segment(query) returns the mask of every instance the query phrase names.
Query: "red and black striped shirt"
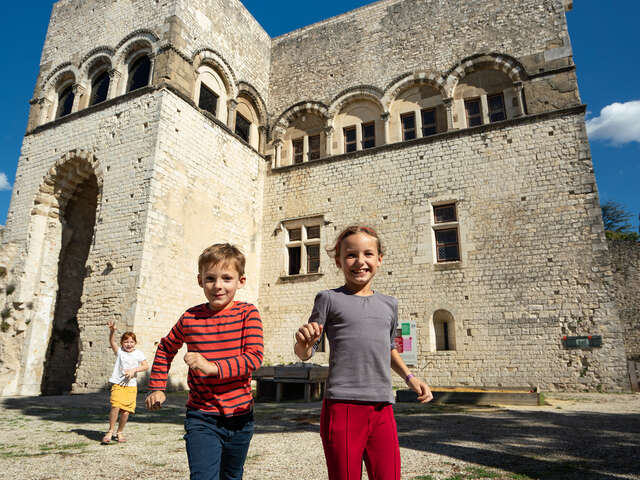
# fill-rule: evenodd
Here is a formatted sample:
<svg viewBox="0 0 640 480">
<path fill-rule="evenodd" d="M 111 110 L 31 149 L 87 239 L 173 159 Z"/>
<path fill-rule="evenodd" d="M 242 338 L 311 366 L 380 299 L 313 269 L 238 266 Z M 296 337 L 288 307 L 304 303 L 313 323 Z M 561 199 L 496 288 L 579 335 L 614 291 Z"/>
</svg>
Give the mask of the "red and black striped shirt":
<svg viewBox="0 0 640 480">
<path fill-rule="evenodd" d="M 233 416 L 246 413 L 252 408 L 253 400 L 251 393 L 251 373 L 261 366 L 263 358 L 263 335 L 262 324 L 259 313 L 254 305 L 243 302 L 234 302 L 230 307 L 216 313 L 205 304 L 190 308 L 181 317 L 166 337 L 162 338 L 157 349 L 150 377 L 149 390 L 165 390 L 170 364 L 178 351 L 185 342 L 189 352 L 199 352 L 209 361 L 217 365 L 219 372 L 217 377 L 207 376 L 197 370 L 189 369 L 188 377 L 189 395 L 186 407 L 224 416 Z"/>
</svg>

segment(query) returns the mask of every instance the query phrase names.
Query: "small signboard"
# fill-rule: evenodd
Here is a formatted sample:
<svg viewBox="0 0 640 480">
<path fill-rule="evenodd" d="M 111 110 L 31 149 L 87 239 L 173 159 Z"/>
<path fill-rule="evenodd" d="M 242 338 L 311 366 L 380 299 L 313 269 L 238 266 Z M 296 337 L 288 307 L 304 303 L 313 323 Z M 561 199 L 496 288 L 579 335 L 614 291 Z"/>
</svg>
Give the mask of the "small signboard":
<svg viewBox="0 0 640 480">
<path fill-rule="evenodd" d="M 396 331 L 396 335 L 394 341 L 396 349 L 405 363 L 408 365 L 417 365 L 417 329 L 415 321 L 407 321 L 405 322 L 400 322 Z"/>
<path fill-rule="evenodd" d="M 588 336 L 564 336 L 562 340 L 565 348 L 577 349 L 581 348 L 585 348 L 602 347 L 602 336 L 598 335 Z"/>
</svg>

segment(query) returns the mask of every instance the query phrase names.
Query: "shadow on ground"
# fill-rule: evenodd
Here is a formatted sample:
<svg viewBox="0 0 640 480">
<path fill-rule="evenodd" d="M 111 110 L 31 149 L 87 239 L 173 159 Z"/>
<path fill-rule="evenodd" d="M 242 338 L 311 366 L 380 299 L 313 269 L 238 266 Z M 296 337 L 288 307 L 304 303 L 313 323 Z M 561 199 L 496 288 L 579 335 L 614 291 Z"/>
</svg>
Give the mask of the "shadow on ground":
<svg viewBox="0 0 640 480">
<path fill-rule="evenodd" d="M 484 409 L 430 405 L 400 405 L 395 408 L 401 447 L 452 458 L 458 460 L 512 472 L 515 478 L 525 478 L 549 480 L 618 480 L 622 478 L 640 478 L 640 415 L 542 409 L 534 410 Z M 3 408 L 48 421 L 79 425 L 73 431 L 91 440 L 99 441 L 103 430 L 86 428 L 88 424 L 104 425 L 108 414 L 108 393 L 52 397 L 5 398 L 1 402 Z M 270 433 L 319 432 L 320 403 L 258 403 L 256 407 L 256 435 Z M 131 421 L 146 424 L 183 424 L 185 394 L 169 394 L 165 409 L 151 413 L 141 406 L 144 396 L 138 396 L 138 411 Z"/>
</svg>

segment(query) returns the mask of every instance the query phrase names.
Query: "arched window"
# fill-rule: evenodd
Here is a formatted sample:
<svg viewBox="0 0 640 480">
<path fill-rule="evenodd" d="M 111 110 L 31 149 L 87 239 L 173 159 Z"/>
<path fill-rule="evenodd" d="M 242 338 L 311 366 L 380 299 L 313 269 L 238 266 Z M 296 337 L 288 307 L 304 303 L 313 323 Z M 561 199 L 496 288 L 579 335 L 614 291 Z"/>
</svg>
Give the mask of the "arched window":
<svg viewBox="0 0 640 480">
<path fill-rule="evenodd" d="M 503 72 L 486 67 L 469 74 L 461 79 L 454 92 L 454 125 L 460 128 L 477 126 L 502 121 L 515 116 L 515 112 L 519 105 L 518 92 L 509 76 Z"/>
<path fill-rule="evenodd" d="M 106 100 L 108 95 L 110 80 L 109 74 L 107 71 L 103 71 L 103 72 L 95 76 L 92 82 L 91 88 L 91 92 L 89 104 L 91 106 L 102 102 Z"/>
<path fill-rule="evenodd" d="M 142 55 L 131 63 L 129 67 L 127 93 L 147 86 L 150 82 L 151 64 L 150 58 L 146 55 Z"/>
<path fill-rule="evenodd" d="M 257 150 L 260 148 L 260 132 L 259 134 L 260 119 L 257 112 L 257 109 L 252 99 L 245 94 L 241 93 L 237 98 L 237 102 L 235 124 L 235 133 L 254 148 Z"/>
<path fill-rule="evenodd" d="M 415 84 L 403 91 L 395 98 L 390 107 L 390 142 L 405 141 L 430 136 L 447 130 L 446 110 L 443 103 L 442 95 L 434 86 L 427 84 Z"/>
<path fill-rule="evenodd" d="M 377 102 L 367 99 L 354 99 L 342 108 L 334 120 L 335 137 L 337 149 L 334 153 L 347 153 L 374 147 L 383 143 L 384 130 L 384 126 L 381 120 L 382 108 Z"/>
<path fill-rule="evenodd" d="M 449 312 L 445 310 L 437 310 L 433 316 L 433 327 L 435 335 L 435 351 L 449 351 L 456 350 L 455 323 L 453 315 Z"/>
<path fill-rule="evenodd" d="M 318 159 L 325 155 L 324 146 L 325 139 L 324 135 L 325 121 L 318 114 L 308 111 L 302 112 L 292 121 L 283 138 L 283 148 L 282 153 L 283 165 L 292 164 L 297 164 Z"/>
<path fill-rule="evenodd" d="M 74 101 L 75 96 L 73 92 L 73 85 L 68 85 L 60 90 L 58 97 L 58 103 L 56 115 L 56 119 L 63 117 L 71 113 Z"/>
<path fill-rule="evenodd" d="M 199 108 L 209 113 L 226 124 L 227 118 L 227 105 L 229 88 L 218 70 L 208 65 L 202 65 L 197 69 L 198 77 L 196 84 L 196 96 L 194 100 L 197 102 Z"/>
</svg>

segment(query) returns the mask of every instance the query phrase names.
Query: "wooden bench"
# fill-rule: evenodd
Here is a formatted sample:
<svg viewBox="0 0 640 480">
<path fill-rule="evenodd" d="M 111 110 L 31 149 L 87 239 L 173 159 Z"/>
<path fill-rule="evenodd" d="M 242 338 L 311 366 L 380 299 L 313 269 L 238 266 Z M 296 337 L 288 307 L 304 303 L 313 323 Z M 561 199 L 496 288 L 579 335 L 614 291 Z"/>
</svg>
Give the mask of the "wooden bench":
<svg viewBox="0 0 640 480">
<path fill-rule="evenodd" d="M 266 382 L 275 384 L 275 401 L 278 402 L 282 401 L 283 395 L 283 389 L 286 384 L 300 384 L 304 385 L 304 401 L 309 402 L 315 399 L 323 398 L 325 384 L 328 374 L 328 367 L 314 365 L 308 366 L 274 366 L 262 367 L 255 372 L 253 376 L 257 383 L 257 400 L 261 400 L 265 398 Z"/>
</svg>

